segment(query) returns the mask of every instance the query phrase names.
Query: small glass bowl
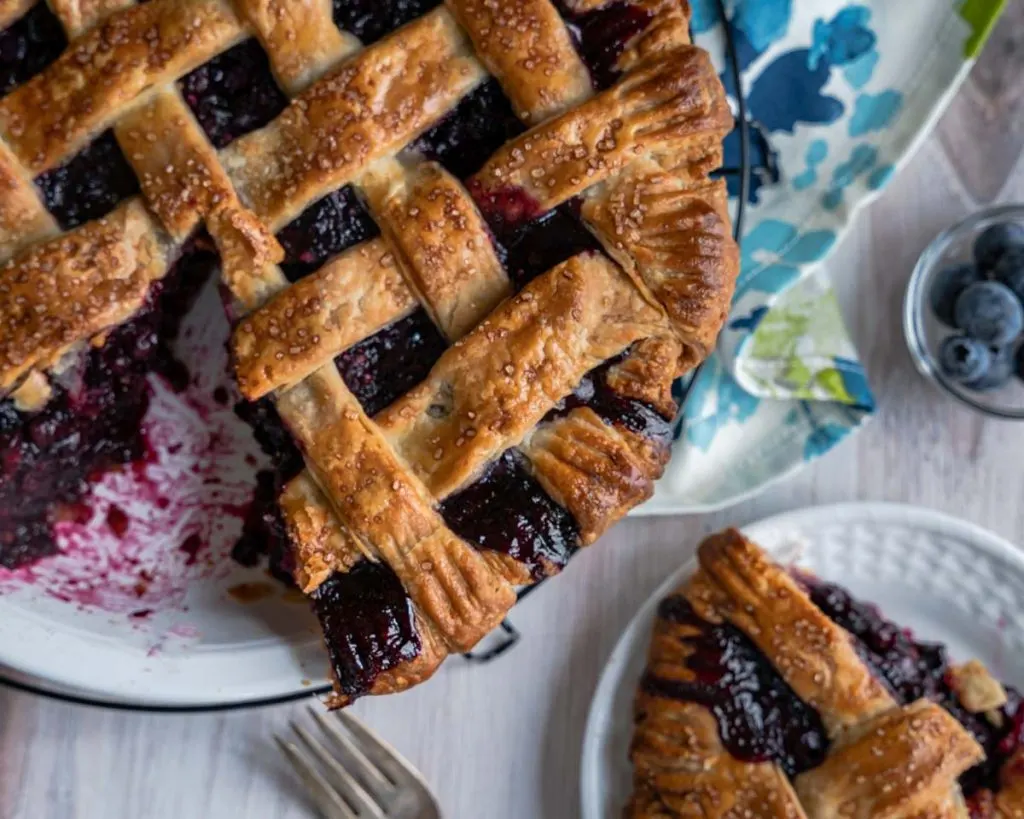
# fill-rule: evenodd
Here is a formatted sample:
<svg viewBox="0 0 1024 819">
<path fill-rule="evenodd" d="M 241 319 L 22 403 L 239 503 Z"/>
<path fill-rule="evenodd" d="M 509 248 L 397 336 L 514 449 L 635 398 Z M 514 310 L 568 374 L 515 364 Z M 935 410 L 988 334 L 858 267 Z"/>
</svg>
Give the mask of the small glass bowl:
<svg viewBox="0 0 1024 819">
<path fill-rule="evenodd" d="M 937 358 L 939 346 L 944 338 L 956 332 L 944 325 L 933 315 L 929 302 L 929 294 L 936 275 L 945 268 L 959 262 L 971 262 L 973 243 L 978 234 L 993 224 L 1001 222 L 1016 222 L 1024 225 L 1024 205 L 1011 205 L 992 208 L 977 213 L 954 225 L 937 236 L 919 257 L 907 287 L 904 304 L 903 319 L 904 334 L 912 358 L 918 370 L 941 389 L 961 402 L 986 415 L 1003 419 L 1024 420 L 1024 381 L 1013 375 L 1004 386 L 988 391 L 972 390 L 946 376 L 942 371 Z"/>
</svg>

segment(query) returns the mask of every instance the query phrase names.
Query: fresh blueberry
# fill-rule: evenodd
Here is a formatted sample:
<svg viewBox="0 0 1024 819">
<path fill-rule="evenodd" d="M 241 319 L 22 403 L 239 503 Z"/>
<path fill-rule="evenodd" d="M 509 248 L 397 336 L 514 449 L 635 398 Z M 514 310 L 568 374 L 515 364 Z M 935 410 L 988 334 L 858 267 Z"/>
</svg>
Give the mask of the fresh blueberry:
<svg viewBox="0 0 1024 819">
<path fill-rule="evenodd" d="M 1024 301 L 1024 247 L 1011 249 L 1004 254 L 994 268 L 993 273 L 995 280 L 1004 284 L 1012 290 L 1019 300 Z"/>
<path fill-rule="evenodd" d="M 944 373 L 955 380 L 964 383 L 975 382 L 985 377 L 991 364 L 992 356 L 988 347 L 983 343 L 962 335 L 956 335 L 944 338 L 939 350 L 939 364 Z"/>
<path fill-rule="evenodd" d="M 1024 305 L 1007 286 L 998 282 L 986 281 L 970 285 L 957 299 L 954 311 L 955 325 L 969 336 L 991 347 L 1002 347 L 1014 340 L 1024 328 Z"/>
<path fill-rule="evenodd" d="M 1014 356 L 1012 347 L 1005 347 L 990 350 L 990 364 L 986 372 L 979 377 L 964 383 L 968 388 L 979 391 L 986 391 L 996 389 L 1004 385 L 1012 376 L 1014 368 Z"/>
<path fill-rule="evenodd" d="M 996 223 L 984 230 L 977 238 L 974 245 L 974 258 L 982 272 L 990 272 L 1006 252 L 1013 248 L 1024 247 L 1024 225 L 1010 222 Z"/>
<path fill-rule="evenodd" d="M 940 321 L 949 326 L 954 326 L 954 310 L 956 302 L 959 297 L 969 285 L 985 280 L 974 264 L 964 263 L 944 268 L 935 276 L 929 295 L 929 301 L 934 314 Z"/>
</svg>

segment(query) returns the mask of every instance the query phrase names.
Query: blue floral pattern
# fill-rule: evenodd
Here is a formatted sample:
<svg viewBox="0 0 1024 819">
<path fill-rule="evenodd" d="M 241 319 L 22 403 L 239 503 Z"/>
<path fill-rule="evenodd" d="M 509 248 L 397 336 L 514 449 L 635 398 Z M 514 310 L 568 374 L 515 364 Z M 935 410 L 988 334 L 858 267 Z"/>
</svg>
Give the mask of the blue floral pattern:
<svg viewBox="0 0 1024 819">
<path fill-rule="evenodd" d="M 829 451 L 872 416 L 875 401 L 822 266 L 857 206 L 883 187 L 955 85 L 963 78 L 992 20 L 998 0 L 940 0 L 927 4 L 892 3 L 887 0 L 726 0 L 726 19 L 721 18 L 717 0 L 692 0 L 692 28 L 698 43 L 712 52 L 726 90 L 733 98 L 740 83 L 746 92 L 752 171 L 736 298 L 716 353 L 679 393 L 686 402 L 673 460 L 652 504 L 652 510 L 676 511 L 725 505 Z M 737 131 L 724 140 L 724 168 L 738 168 L 741 155 Z M 731 32 L 741 76 L 733 75 L 724 56 L 724 27 Z M 739 178 L 728 174 L 730 196 L 739 194 Z"/>
</svg>

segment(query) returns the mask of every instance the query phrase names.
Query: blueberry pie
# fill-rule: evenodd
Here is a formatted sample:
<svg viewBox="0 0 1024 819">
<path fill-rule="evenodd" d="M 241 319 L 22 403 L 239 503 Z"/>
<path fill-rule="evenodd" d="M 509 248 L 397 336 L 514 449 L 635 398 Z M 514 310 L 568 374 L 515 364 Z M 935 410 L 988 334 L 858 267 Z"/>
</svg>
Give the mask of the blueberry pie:
<svg viewBox="0 0 1024 819">
<path fill-rule="evenodd" d="M 734 529 L 708 538 L 699 548 L 699 568 L 689 581 L 660 604 L 647 664 L 636 699 L 633 743 L 634 792 L 624 815 L 638 819 L 678 817 L 782 819 L 1018 819 L 1024 815 L 1024 703 L 1019 692 L 1003 687 L 977 661 L 952 666 L 941 645 L 918 642 L 909 632 L 884 619 L 875 607 L 856 601 L 844 589 L 799 571 L 785 571 Z"/>
<path fill-rule="evenodd" d="M 689 10 L 684 0 L 181 0 L 53 0 L 35 3 L 17 0 L 0 4 L 0 316 L 0 437 L 0 561 L 52 547 L 51 521 L 79 497 L 90 474 L 136 457 L 147 371 L 175 368 L 169 347 L 192 292 L 217 267 L 233 332 L 231 346 L 244 415 L 277 467 L 260 495 L 280 500 L 256 520 L 273 536 L 288 534 L 290 570 L 321 620 L 336 681 L 335 706 L 364 694 L 398 691 L 426 678 L 449 653 L 466 651 L 502 620 L 521 585 L 551 574 L 649 494 L 668 457 L 674 380 L 707 357 L 724 320 L 738 269 L 722 180 L 712 178 L 732 116 L 711 62 L 688 38 Z"/>
</svg>

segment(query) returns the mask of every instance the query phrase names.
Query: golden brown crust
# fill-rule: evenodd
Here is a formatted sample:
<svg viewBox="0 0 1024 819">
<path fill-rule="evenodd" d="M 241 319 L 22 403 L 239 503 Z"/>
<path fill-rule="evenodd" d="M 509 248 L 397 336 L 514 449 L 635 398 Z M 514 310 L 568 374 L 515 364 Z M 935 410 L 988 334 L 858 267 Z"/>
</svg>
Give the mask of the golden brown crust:
<svg viewBox="0 0 1024 819">
<path fill-rule="evenodd" d="M 396 573 L 419 612 L 435 626 L 451 650 L 465 651 L 499 624 L 515 600 L 515 590 L 490 561 L 456 537 L 443 523 L 423 485 L 398 461 L 375 425 L 366 417 L 333 366 L 323 369 L 279 397 L 278 411 L 303 449 L 315 476 L 343 523 L 363 544 L 388 563 Z"/>
<path fill-rule="evenodd" d="M 992 676 L 982 663 L 976 660 L 971 660 L 965 663 L 950 668 L 947 681 L 962 706 L 972 713 L 980 714 L 1000 708 L 1007 703 L 1007 693 L 1001 683 Z"/>
<path fill-rule="evenodd" d="M 591 81 L 586 67 L 574 47 L 567 27 L 549 0 L 445 0 L 448 6 L 472 39 L 478 54 L 490 73 L 499 80 L 518 117 L 528 124 L 536 124 L 581 104 L 591 93 Z"/>
<path fill-rule="evenodd" d="M 244 32 L 229 4 L 220 0 L 155 0 L 115 13 L 74 41 L 61 56 L 41 73 L 0 100 L 0 134 L 20 161 L 35 175 L 57 165 L 109 124 L 146 90 L 179 77 L 229 47 Z"/>
<path fill-rule="evenodd" d="M 62 23 L 70 38 L 76 37 L 99 22 L 112 13 L 118 11 L 134 4 L 135 0 L 48 0 L 49 4 Z"/>
<path fill-rule="evenodd" d="M 727 194 L 724 180 L 692 182 L 680 174 L 667 172 L 657 162 L 646 160 L 636 162 L 587 196 L 581 213 L 610 252 L 654 303 L 662 304 L 685 348 L 680 368 L 686 370 L 709 355 L 728 314 L 739 269 L 739 251 L 731 233 L 727 209 Z"/>
<path fill-rule="evenodd" d="M 654 442 L 644 436 L 609 424 L 588 408 L 579 408 L 554 421 L 539 425 L 520 448 L 530 461 L 533 475 L 551 498 L 570 512 L 579 527 L 581 543 L 587 545 L 593 542 L 630 509 L 648 499 L 669 458 L 669 448 Z"/>
<path fill-rule="evenodd" d="M 451 110 L 485 75 L 451 15 L 442 7 L 410 23 L 383 40 L 356 55 L 298 96 L 278 118 L 265 128 L 236 140 L 222 154 L 222 159 L 241 199 L 276 230 L 295 217 L 307 204 L 353 180 L 374 161 L 393 154 Z"/>
<path fill-rule="evenodd" d="M 994 807 L 993 819 L 1024 819 L 1024 749 L 1019 749 L 1003 766 L 1000 772 L 1000 787 L 994 798 Z M 978 819 L 987 819 L 983 816 Z"/>
<path fill-rule="evenodd" d="M 629 163 L 652 152 L 670 154 L 681 160 L 695 152 L 704 154 L 706 144 L 720 141 L 734 125 L 718 78 L 707 54 L 696 47 L 685 47 L 659 61 L 639 67 L 612 88 L 559 117 L 537 127 L 502 147 L 473 178 L 471 186 L 480 201 L 499 196 L 510 189 L 523 191 L 540 211 L 548 210 L 622 170 Z"/>
<path fill-rule="evenodd" d="M 830 736 L 836 736 L 846 729 L 894 707 L 895 701 L 859 658 L 849 635 L 825 616 L 787 573 L 737 530 L 731 529 L 706 538 L 698 550 L 700 564 L 710 582 L 710 591 L 688 591 L 687 597 L 702 616 L 710 609 L 742 630 L 766 656 L 797 695 L 818 711 Z"/>
<path fill-rule="evenodd" d="M 706 708 L 698 704 L 665 698 L 641 685 L 634 706 L 635 730 L 630 749 L 630 758 L 634 767 L 634 792 L 624 815 L 630 819 L 728 819 L 748 816 L 760 819 L 806 819 L 783 771 L 776 764 L 745 762 L 734 758 L 722 744 L 716 719 Z M 648 655 L 647 673 L 670 684 L 692 682 L 694 675 L 685 662 L 693 652 L 691 640 L 698 632 L 690 625 L 658 617 Z"/>
<path fill-rule="evenodd" d="M 221 260 L 221 279 L 232 294 L 248 310 L 256 309 L 288 286 L 288 281 L 277 265 L 284 259 L 284 252 L 277 240 L 264 223 L 251 212 L 236 204 L 215 208 L 206 218 L 207 227 L 217 247 Z"/>
<path fill-rule="evenodd" d="M 665 331 L 662 314 L 646 304 L 617 267 L 600 254 L 580 254 L 539 277 L 516 296 L 502 304 L 485 322 L 447 351 L 435 365 L 427 379 L 378 416 L 379 426 L 394 448 L 435 497 L 444 497 L 467 483 L 504 450 L 516 445 L 562 397 L 569 394 L 587 372 L 639 339 Z"/>
<path fill-rule="evenodd" d="M 359 50 L 360 44 L 357 38 L 339 29 L 332 20 L 332 0 L 236 0 L 236 5 L 255 30 L 270 59 L 274 73 L 282 88 L 293 95 L 298 94 L 339 62 Z"/>
<path fill-rule="evenodd" d="M 36 2 L 36 0 L 0 0 L 0 28 L 5 28 L 25 14 Z"/>
<path fill-rule="evenodd" d="M 624 72 L 632 70 L 641 63 L 655 59 L 665 54 L 691 44 L 689 29 L 691 15 L 689 5 L 685 0 L 633 0 L 632 4 L 646 11 L 651 17 L 650 23 L 628 42 L 616 62 L 617 69 Z"/>
<path fill-rule="evenodd" d="M 32 242 L 57 235 L 58 230 L 56 222 L 46 209 L 34 185 L 10 150 L 0 141 L 0 264 L 7 260 Z"/>
<path fill-rule="evenodd" d="M 633 345 L 628 356 L 610 367 L 607 373 L 607 384 L 616 394 L 649 404 L 666 419 L 673 419 L 679 409 L 672 395 L 672 383 L 675 378 L 667 378 L 665 373 L 686 372 L 700 360 L 688 361 L 683 355 L 683 347 L 675 336 L 665 335 L 641 340 Z"/>
<path fill-rule="evenodd" d="M 640 694 L 636 706 L 638 726 L 630 751 L 635 773 L 634 790 L 624 813 L 625 819 L 733 819 L 738 816 L 756 819 L 806 819 L 786 776 L 776 765 L 769 763 L 746 763 L 732 757 L 721 744 L 715 719 L 705 708 L 690 704 L 674 704 L 670 710 L 663 709 L 657 698 Z"/>
<path fill-rule="evenodd" d="M 255 400 L 274 390 L 297 383 L 350 347 L 414 310 L 417 302 L 399 272 L 394 256 L 385 240 L 377 238 L 352 248 L 329 261 L 315 273 L 288 287 L 261 308 L 243 319 L 231 334 L 236 376 L 242 394 L 250 400 Z"/>
<path fill-rule="evenodd" d="M 465 189 L 454 177 L 435 163 L 422 163 L 410 170 L 394 160 L 381 163 L 365 175 L 361 183 L 368 196 L 375 218 L 393 248 L 412 288 L 429 312 L 435 323 L 450 340 L 461 338 L 484 319 L 512 290 L 485 223 Z"/>
<path fill-rule="evenodd" d="M 46 375 L 38 371 L 33 371 L 27 375 L 9 396 L 18 410 L 24 412 L 34 412 L 43 408 L 53 394 L 53 389 Z"/>
<path fill-rule="evenodd" d="M 359 560 L 372 557 L 365 548 L 342 527 L 319 486 L 308 472 L 303 472 L 287 484 L 279 499 L 282 514 L 290 535 L 296 567 L 294 577 L 300 589 L 309 595 L 324 582 L 333 572 L 350 570 Z"/>
<path fill-rule="evenodd" d="M 984 752 L 967 731 L 943 708 L 924 699 L 909 705 L 893 709 L 866 722 L 847 738 L 833 745 L 822 765 L 797 777 L 794 786 L 809 819 L 831 819 L 840 816 L 850 819 L 906 819 L 936 815 L 936 808 L 948 812 L 952 804 L 951 786 L 958 776 L 984 758 Z"/>
<path fill-rule="evenodd" d="M 230 205 L 236 198 L 229 179 L 221 167 L 215 151 L 188 107 L 173 87 L 160 90 L 117 122 L 113 130 L 125 157 L 132 166 L 148 204 L 167 232 L 178 241 L 183 241 L 217 208 Z"/>
<path fill-rule="evenodd" d="M 142 305 L 152 282 L 164 274 L 168 265 L 168 250 L 160 241 L 153 222 L 139 200 L 130 200 L 105 218 L 27 250 L 0 268 L 0 315 L 4 324 L 0 334 L 0 393 L 9 390 L 32 368 L 50 366 L 70 347 L 126 320 Z"/>
</svg>

